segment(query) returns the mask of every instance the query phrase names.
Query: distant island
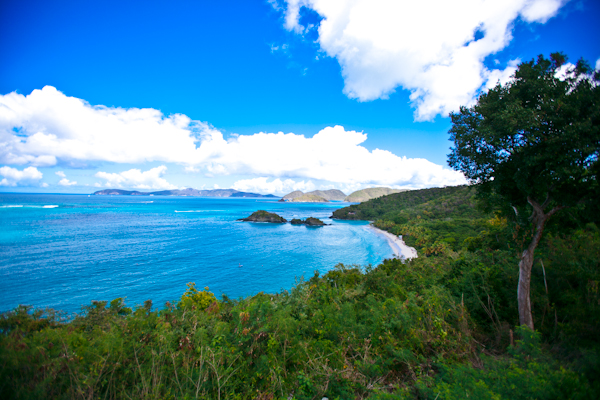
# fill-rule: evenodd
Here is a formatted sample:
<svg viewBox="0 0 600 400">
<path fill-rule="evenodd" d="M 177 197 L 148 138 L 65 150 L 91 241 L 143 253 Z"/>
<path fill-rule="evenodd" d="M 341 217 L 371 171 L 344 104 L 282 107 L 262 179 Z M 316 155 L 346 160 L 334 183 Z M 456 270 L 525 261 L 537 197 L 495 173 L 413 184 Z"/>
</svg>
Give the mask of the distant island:
<svg viewBox="0 0 600 400">
<path fill-rule="evenodd" d="M 302 194 L 304 195 L 295 198 L 290 201 L 293 202 L 314 203 L 329 202 L 329 200 L 315 194 Z"/>
<path fill-rule="evenodd" d="M 342 191 L 336 189 L 324 190 L 326 191 L 317 190 L 305 193 L 301 191 L 294 191 L 282 197 L 281 201 L 304 202 L 320 202 L 339 201 L 343 201 L 346 196 Z"/>
<path fill-rule="evenodd" d="M 118 189 L 107 189 L 99 191 L 93 193 L 93 195 L 142 195 L 146 196 L 150 195 L 173 196 L 213 197 L 247 197 L 270 198 L 276 198 L 278 197 L 271 194 L 265 195 L 254 193 L 238 191 L 233 189 L 231 189 L 198 190 L 191 188 L 180 190 L 167 190 L 151 192 L 130 191 Z"/>
<path fill-rule="evenodd" d="M 368 188 L 356 191 L 347 196 L 341 191 L 336 189 L 324 190 L 326 191 L 317 190 L 305 193 L 301 191 L 294 191 L 283 196 L 280 201 L 283 202 L 287 201 L 292 202 L 317 202 L 340 201 L 358 203 L 395 193 L 406 191 L 409 189 L 393 189 L 385 187 L 375 187 L 373 188 Z"/>
</svg>

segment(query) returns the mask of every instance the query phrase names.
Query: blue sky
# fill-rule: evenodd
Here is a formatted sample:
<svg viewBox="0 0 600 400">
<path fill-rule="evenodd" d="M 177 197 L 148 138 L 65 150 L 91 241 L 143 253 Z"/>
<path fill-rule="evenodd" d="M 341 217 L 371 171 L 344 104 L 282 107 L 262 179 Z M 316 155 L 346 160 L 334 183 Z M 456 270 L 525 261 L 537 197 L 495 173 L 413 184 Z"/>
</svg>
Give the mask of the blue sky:
<svg viewBox="0 0 600 400">
<path fill-rule="evenodd" d="M 231 187 L 241 190 L 281 194 L 294 190 L 338 188 L 348 192 L 370 186 L 416 188 L 461 184 L 465 178 L 447 167 L 449 112 L 473 102 L 479 92 L 499 81 L 506 81 L 518 62 L 563 50 L 573 62 L 582 57 L 595 66 L 600 56 L 600 3 L 592 0 L 509 0 L 491 3 L 478 0 L 404 2 L 381 0 L 330 3 L 322 0 L 254 1 L 127 2 L 2 1 L 0 9 L 0 191 L 87 193 L 106 187 L 145 190 L 190 187 L 198 188 Z"/>
</svg>

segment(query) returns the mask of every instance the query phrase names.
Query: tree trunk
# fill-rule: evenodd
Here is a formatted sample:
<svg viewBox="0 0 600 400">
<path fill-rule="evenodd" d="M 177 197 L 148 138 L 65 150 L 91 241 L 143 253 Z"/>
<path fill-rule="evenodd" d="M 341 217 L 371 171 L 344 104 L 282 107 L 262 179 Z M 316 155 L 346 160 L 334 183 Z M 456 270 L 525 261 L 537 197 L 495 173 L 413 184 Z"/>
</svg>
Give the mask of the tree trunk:
<svg viewBox="0 0 600 400">
<path fill-rule="evenodd" d="M 535 230 L 534 235 L 529 245 L 523 252 L 519 264 L 519 275 L 518 292 L 517 294 L 520 325 L 527 325 L 532 331 L 534 328 L 530 298 L 530 288 L 531 274 L 534 258 L 535 251 L 541 239 L 545 224 L 552 214 L 563 208 L 562 206 L 556 207 L 546 214 L 544 214 L 544 209 L 550 199 L 546 200 L 542 206 L 528 196 L 528 202 L 533 208 L 532 221 L 535 226 Z"/>
</svg>

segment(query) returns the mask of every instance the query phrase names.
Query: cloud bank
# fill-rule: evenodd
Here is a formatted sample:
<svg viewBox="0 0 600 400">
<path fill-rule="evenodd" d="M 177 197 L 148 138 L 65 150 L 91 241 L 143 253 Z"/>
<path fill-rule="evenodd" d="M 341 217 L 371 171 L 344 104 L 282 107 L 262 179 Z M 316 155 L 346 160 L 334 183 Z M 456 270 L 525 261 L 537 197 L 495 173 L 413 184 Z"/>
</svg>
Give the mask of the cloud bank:
<svg viewBox="0 0 600 400">
<path fill-rule="evenodd" d="M 94 176 L 101 179 L 104 181 L 104 186 L 112 188 L 124 188 L 170 190 L 177 189 L 177 186 L 171 184 L 161 177 L 166 172 L 167 167 L 163 165 L 143 172 L 138 169 L 132 169 L 118 173 L 97 172 Z M 103 186 L 99 182 L 96 186 Z"/>
<path fill-rule="evenodd" d="M 277 185 L 293 187 L 311 179 L 354 186 L 380 185 L 418 188 L 466 183 L 463 175 L 423 159 L 400 157 L 388 151 L 377 149 L 370 151 L 360 144 L 367 140 L 367 133 L 346 130 L 341 126 L 328 127 L 309 137 L 292 133 L 262 133 L 235 136 L 226 140 L 221 132 L 204 123 L 180 114 L 165 116 L 158 110 L 93 106 L 83 100 L 66 96 L 49 85 L 26 96 L 14 92 L 0 97 L 0 164 L 17 165 L 45 166 L 68 163 L 108 162 L 112 163 L 141 164 L 146 162 L 175 163 L 185 167 L 186 172 L 203 174 L 210 177 L 226 175 L 252 176 L 252 179 L 267 177 L 278 179 Z M 96 177 L 101 178 L 107 186 L 161 189 L 176 188 L 161 177 L 168 168 L 163 165 L 144 172 L 134 169 L 118 173 L 97 172 Z M 240 181 L 238 187 L 248 184 Z M 296 179 L 293 184 L 287 179 Z"/>
<path fill-rule="evenodd" d="M 387 97 L 399 87 L 409 90 L 411 103 L 415 108 L 415 120 L 431 120 L 438 114 L 446 115 L 460 106 L 471 104 L 481 88 L 493 86 L 499 80 L 504 83 L 516 69 L 517 60 L 512 60 L 505 69 L 487 69 L 483 62 L 485 58 L 504 49 L 512 39 L 512 27 L 517 18 L 529 23 L 543 23 L 555 15 L 567 0 L 459 0 L 455 1 L 439 0 L 356 0 L 340 1 L 318 0 L 285 0 L 284 27 L 301 35 L 312 29 L 318 29 L 318 43 L 321 49 L 340 63 L 345 84 L 344 93 L 350 98 L 366 101 Z M 302 7 L 315 11 L 323 18 L 317 28 L 301 25 L 300 20 Z"/>
</svg>

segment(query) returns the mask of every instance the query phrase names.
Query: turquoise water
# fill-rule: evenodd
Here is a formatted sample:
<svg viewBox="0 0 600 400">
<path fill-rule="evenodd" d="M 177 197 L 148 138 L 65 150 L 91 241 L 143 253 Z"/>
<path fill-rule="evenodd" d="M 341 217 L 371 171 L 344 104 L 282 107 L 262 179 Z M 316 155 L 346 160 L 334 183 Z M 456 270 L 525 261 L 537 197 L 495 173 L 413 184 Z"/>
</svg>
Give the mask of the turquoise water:
<svg viewBox="0 0 600 400">
<path fill-rule="evenodd" d="M 393 254 L 386 241 L 368 229 L 366 222 L 336 221 L 328 219 L 334 210 L 349 205 L 337 202 L 304 204 L 282 203 L 268 199 L 167 197 L 159 196 L 108 196 L 21 194 L 0 193 L 0 311 L 11 309 L 20 304 L 49 307 L 73 313 L 94 300 L 109 300 L 125 296 L 128 305 L 135 306 L 150 298 L 156 306 L 178 299 L 185 290 L 187 282 L 195 282 L 200 287 L 208 286 L 217 296 L 224 294 L 233 298 L 250 295 L 263 291 L 272 293 L 291 288 L 300 276 L 308 278 L 317 270 L 322 273 L 332 269 L 338 263 L 366 265 L 376 265 Z M 319 228 L 281 224 L 250 223 L 235 221 L 260 209 L 275 212 L 287 219 L 314 216 L 331 225 Z"/>
</svg>

